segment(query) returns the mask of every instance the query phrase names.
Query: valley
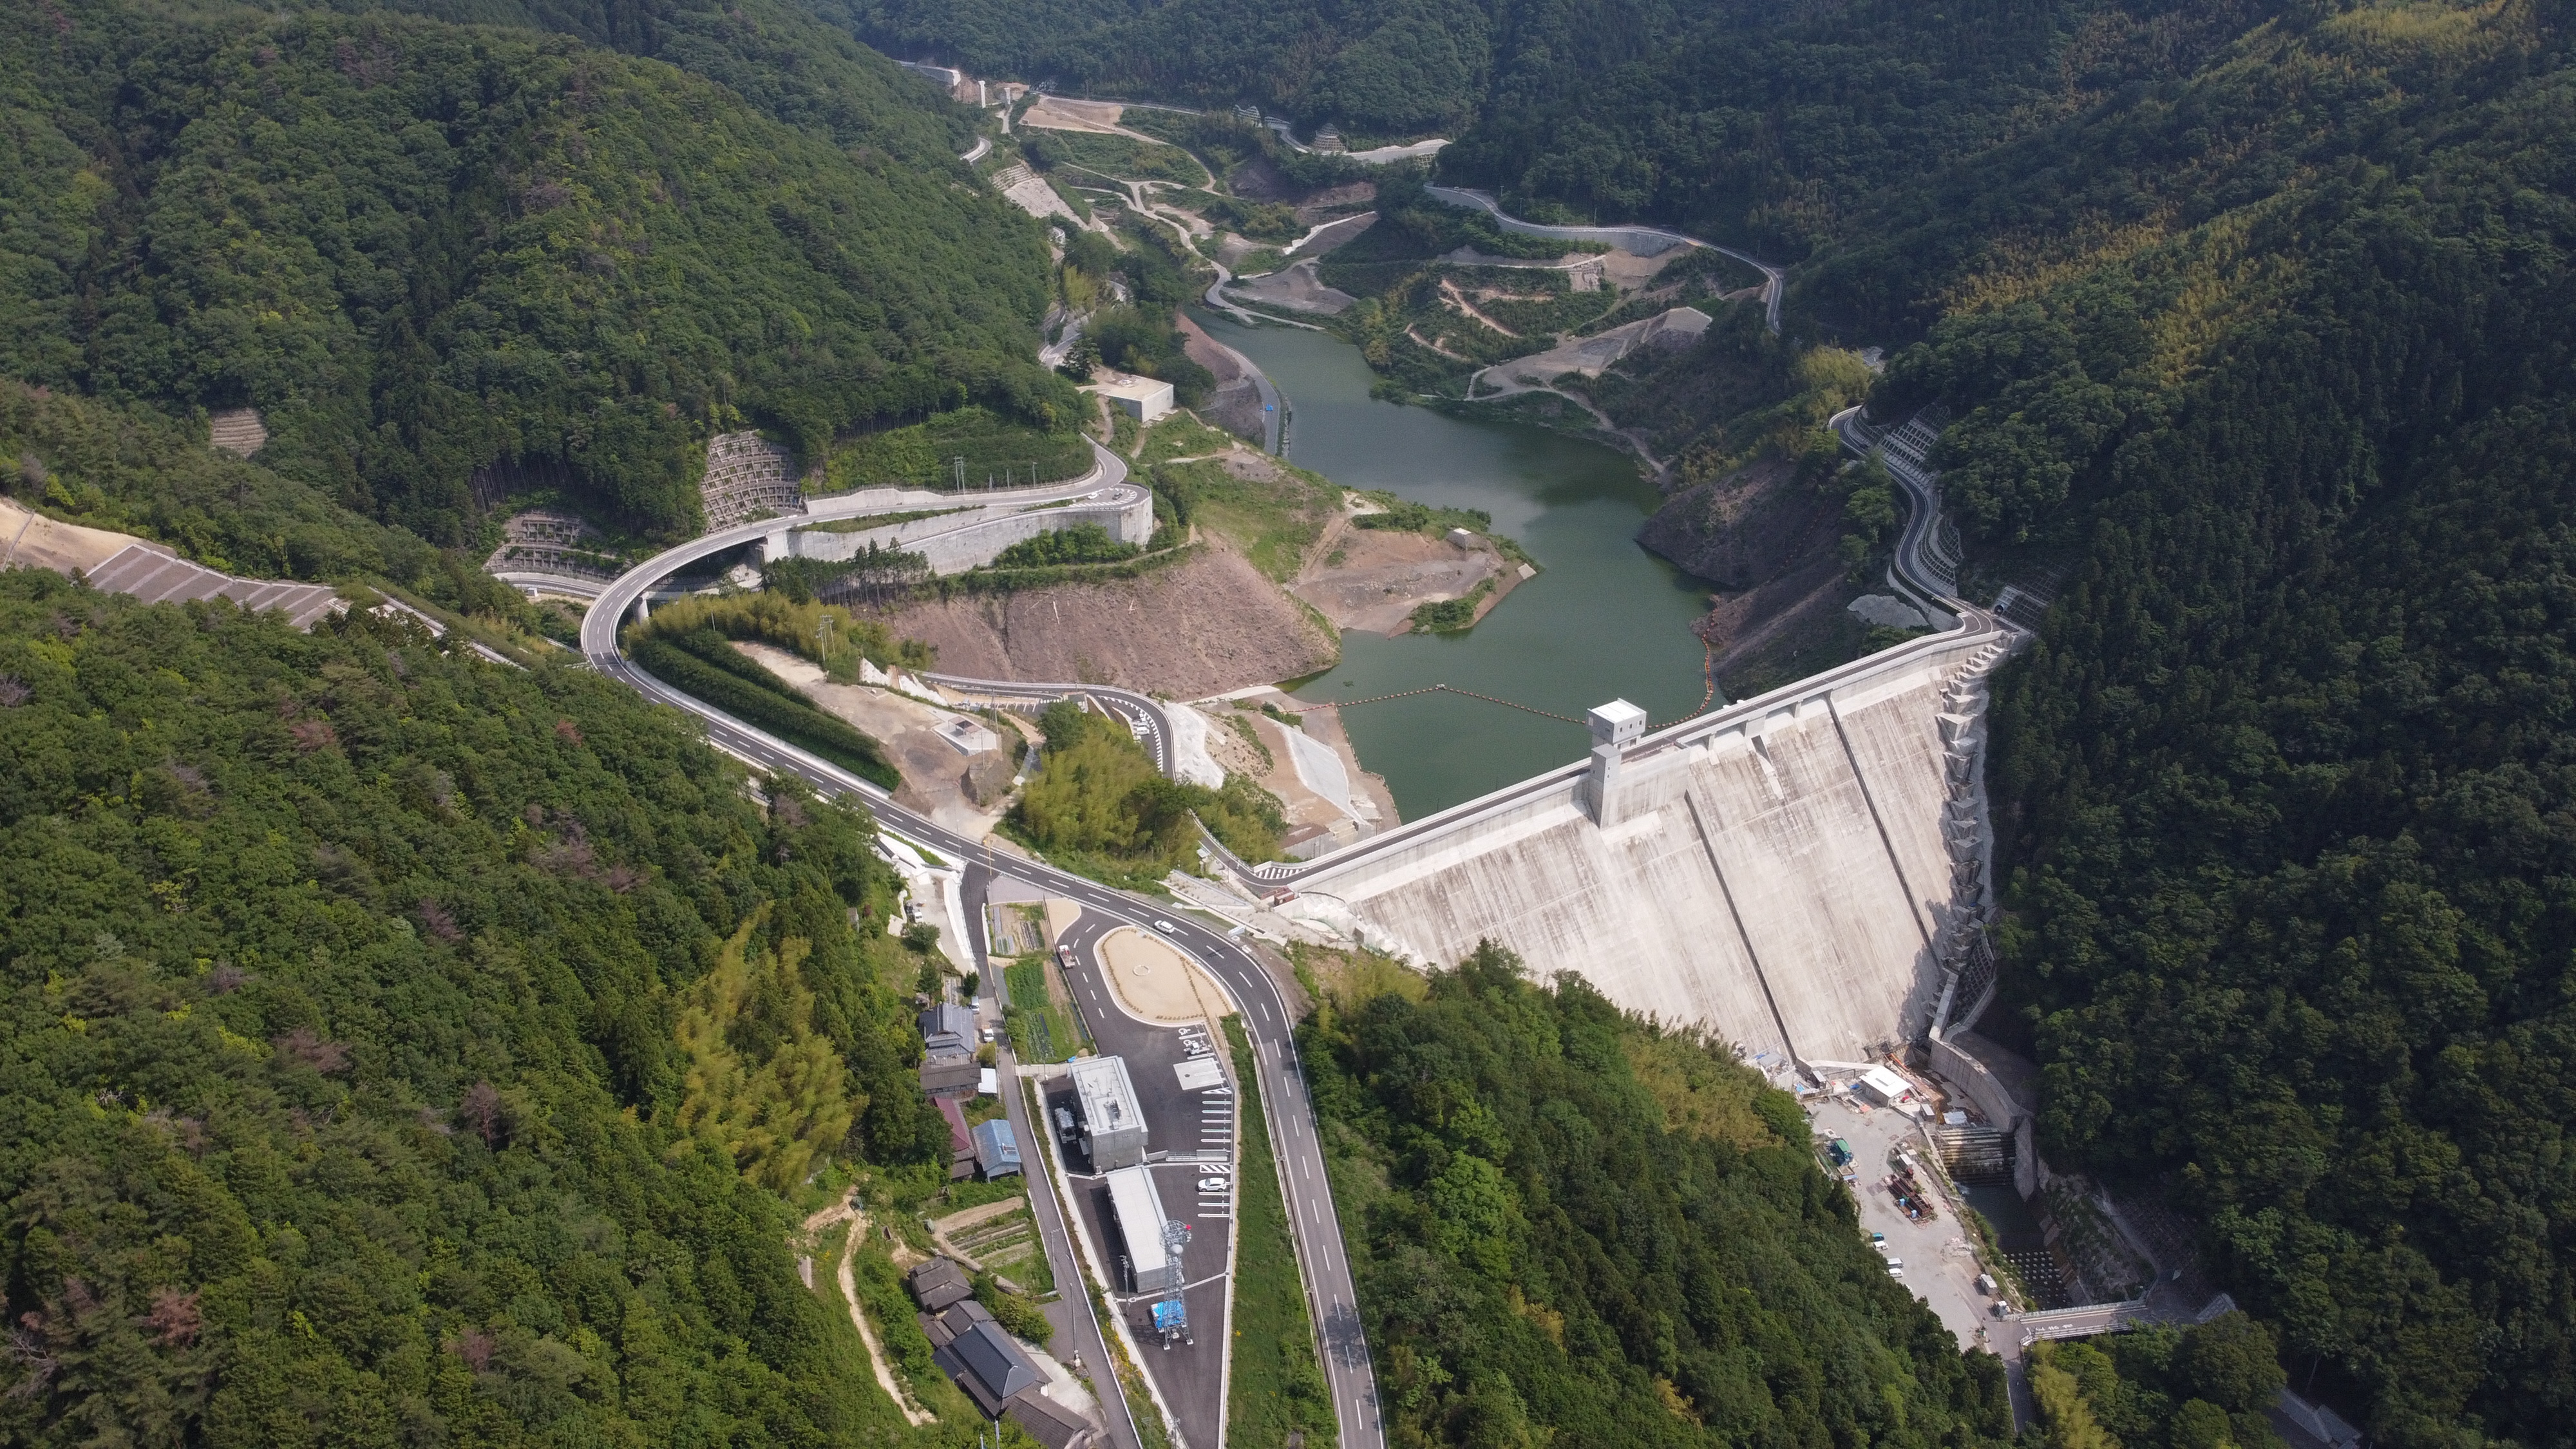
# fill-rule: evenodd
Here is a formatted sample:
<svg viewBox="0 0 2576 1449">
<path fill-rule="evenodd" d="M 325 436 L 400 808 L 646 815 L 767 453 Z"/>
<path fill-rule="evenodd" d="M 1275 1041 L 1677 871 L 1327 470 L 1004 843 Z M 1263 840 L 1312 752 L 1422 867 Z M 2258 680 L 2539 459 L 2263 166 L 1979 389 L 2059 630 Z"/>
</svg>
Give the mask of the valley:
<svg viewBox="0 0 2576 1449">
<path fill-rule="evenodd" d="M 1042 1443 L 1053 1449 L 1820 1444 L 2456 1449 L 2554 1444 L 2576 1387 L 2555 1163 L 2566 1109 L 2567 637 L 2576 37 L 2559 6 L 2064 0 L 2011 9 L 1181 0 L 675 0 L 637 6 L 48 0 L 0 26 L 0 930 L 0 1284 L 13 1328 L 0 1435 L 12 1443 Z"/>
</svg>

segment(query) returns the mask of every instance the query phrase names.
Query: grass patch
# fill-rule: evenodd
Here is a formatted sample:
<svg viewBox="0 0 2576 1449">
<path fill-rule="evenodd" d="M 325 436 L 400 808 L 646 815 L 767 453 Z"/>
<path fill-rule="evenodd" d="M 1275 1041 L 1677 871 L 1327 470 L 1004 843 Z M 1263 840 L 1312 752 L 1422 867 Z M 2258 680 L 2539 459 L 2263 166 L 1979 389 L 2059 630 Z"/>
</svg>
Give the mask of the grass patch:
<svg viewBox="0 0 2576 1449">
<path fill-rule="evenodd" d="M 1515 539 L 1492 532 L 1492 516 L 1484 510 L 1433 506 L 1402 498 L 1388 490 L 1365 490 L 1360 495 L 1382 508 L 1382 512 L 1361 515 L 1353 520 L 1353 526 L 1361 529 L 1409 531 L 1437 537 L 1459 527 L 1488 538 L 1505 558 L 1516 563 L 1535 563 Z"/>
<path fill-rule="evenodd" d="M 1227 1410 L 1230 1442 L 1248 1449 L 1284 1449 L 1298 1433 L 1307 1449 L 1328 1449 L 1337 1444 L 1337 1426 L 1326 1381 L 1315 1356 L 1313 1334 L 1248 1039 L 1237 1017 L 1223 1020 L 1243 1098 L 1237 1175 L 1238 1249 L 1235 1272 L 1233 1365 Z"/>
<path fill-rule="evenodd" d="M 1257 482 L 1239 477 L 1214 460 L 1162 464 L 1151 469 L 1155 488 L 1171 500 L 1181 518 L 1228 538 L 1266 577 L 1283 582 L 1296 574 L 1305 557 L 1339 509 L 1342 489 L 1317 475 L 1279 463 L 1271 479 Z"/>
<path fill-rule="evenodd" d="M 978 406 L 967 406 L 909 425 L 856 436 L 837 443 L 826 466 L 823 493 L 841 493 L 865 487 L 895 485 L 954 490 L 957 486 L 957 459 L 962 458 L 967 486 L 981 489 L 988 476 L 998 485 L 1007 475 L 1016 485 L 1072 479 L 1089 471 L 1092 461 L 1088 445 L 1077 431 L 1049 431 Z"/>
<path fill-rule="evenodd" d="M 839 1265 L 849 1249 L 850 1232 L 847 1223 L 834 1223 L 806 1244 L 813 1258 L 813 1280 L 810 1291 L 825 1305 L 825 1333 L 834 1343 L 834 1351 L 852 1361 L 865 1363 L 868 1351 L 849 1315 L 849 1304 L 841 1292 L 838 1280 Z M 909 1432 L 901 1408 L 878 1390 L 872 1374 L 864 1400 L 871 1413 L 870 1431 L 888 1441 L 898 1441 Z M 861 1256 L 866 1257 L 868 1234 L 862 1234 Z M 854 1282 L 864 1276 L 854 1261 Z M 864 1306 L 867 1301 L 864 1287 L 859 1298 Z"/>
<path fill-rule="evenodd" d="M 977 505 L 963 505 L 953 508 L 916 510 L 884 514 L 876 514 L 816 523 L 796 531 L 813 533 L 856 533 L 897 526 L 909 522 L 973 511 Z"/>
<path fill-rule="evenodd" d="M 1288 262 L 1287 253 L 1277 247 L 1263 246 L 1246 253 L 1237 259 L 1233 269 L 1236 279 L 1246 280 L 1272 274 Z"/>
<path fill-rule="evenodd" d="M 669 685 L 750 724 L 823 757 L 886 789 L 898 788 L 901 780 L 872 738 L 820 710 L 770 672 L 735 651 L 710 629 L 675 640 L 646 636 L 629 650 L 636 664 Z"/>
<path fill-rule="evenodd" d="M 1033 163 L 1047 170 L 1070 163 L 1122 180 L 1158 180 L 1176 182 L 1194 188 L 1206 187 L 1211 181 L 1204 166 L 1182 148 L 1166 143 L 1148 143 L 1124 136 L 1057 131 L 1040 128 L 1029 131 L 1021 142 L 1023 151 Z"/>
<path fill-rule="evenodd" d="M 1493 591 L 1494 581 L 1489 578 L 1478 582 L 1469 594 L 1453 600 L 1428 602 L 1416 606 L 1409 617 L 1413 632 L 1432 634 L 1463 633 L 1474 625 L 1479 604 Z"/>
<path fill-rule="evenodd" d="M 1207 425 L 1184 411 L 1169 415 L 1146 434 L 1143 448 L 1137 456 L 1137 463 L 1149 467 L 1179 458 L 1230 451 L 1239 442 L 1233 435 Z"/>
<path fill-rule="evenodd" d="M 1007 966 L 1004 973 L 1010 1001 L 1004 1015 L 1017 1058 L 1036 1064 L 1067 1061 L 1091 1045 L 1076 1016 L 1068 1007 L 1069 997 L 1055 980 L 1057 973 L 1046 955 L 1025 956 Z"/>
</svg>

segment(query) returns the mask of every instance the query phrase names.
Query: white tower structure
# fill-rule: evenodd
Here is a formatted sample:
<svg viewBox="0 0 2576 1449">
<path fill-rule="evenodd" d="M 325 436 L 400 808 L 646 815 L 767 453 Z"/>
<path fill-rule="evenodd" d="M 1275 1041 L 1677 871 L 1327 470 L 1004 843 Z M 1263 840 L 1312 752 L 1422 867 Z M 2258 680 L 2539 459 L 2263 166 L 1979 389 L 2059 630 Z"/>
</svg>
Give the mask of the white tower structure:
<svg viewBox="0 0 2576 1449">
<path fill-rule="evenodd" d="M 1621 819 L 1617 789 L 1623 751 L 1644 735 L 1649 720 L 1645 710 L 1621 698 L 1589 710 L 1586 717 L 1594 742 L 1588 786 L 1586 793 L 1596 825 L 1605 828 L 1618 824 Z"/>
</svg>

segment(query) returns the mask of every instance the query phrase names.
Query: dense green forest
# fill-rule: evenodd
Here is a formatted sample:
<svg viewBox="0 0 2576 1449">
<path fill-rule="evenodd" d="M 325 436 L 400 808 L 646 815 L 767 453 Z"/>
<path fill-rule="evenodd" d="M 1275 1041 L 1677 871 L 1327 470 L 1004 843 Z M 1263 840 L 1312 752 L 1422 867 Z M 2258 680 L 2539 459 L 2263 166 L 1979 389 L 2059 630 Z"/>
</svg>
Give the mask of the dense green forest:
<svg viewBox="0 0 2576 1449">
<path fill-rule="evenodd" d="M 1311 125 L 1332 121 L 1365 140 L 1437 133 L 1457 139 L 1440 160 L 1443 180 L 1494 188 L 1524 214 L 1605 220 L 1659 219 L 1794 258 L 1849 235 L 1855 213 L 1875 192 L 2046 126 L 2135 86 L 2186 73 L 2262 12 L 2247 0 L 1989 0 L 1935 7 L 1885 0 L 1830 6 L 1628 0 L 1608 7 L 1551 0 L 1406 0 L 1358 7 L 1321 0 L 1259 5 L 1240 0 L 1036 0 L 835 0 L 835 13 L 893 54 L 952 57 L 978 72 L 1054 80 L 1068 91 L 1224 107 L 1248 101 Z"/>
<path fill-rule="evenodd" d="M 1575 976 L 1533 985 L 1515 957 L 1489 946 L 1427 982 L 1396 969 L 1320 982 L 1319 1008 L 1300 1031 L 1394 1445 L 1608 1446 L 1775 1444 L 1977 1445 L 2011 1440 L 2003 1364 L 1989 1353 L 1961 1353 L 1948 1330 L 1870 1253 L 1849 1195 L 1817 1166 L 1804 1113 L 1725 1049 L 1623 1014 Z"/>
<path fill-rule="evenodd" d="M 1028 358 L 1046 297 L 1044 245 L 1028 219 L 964 180 L 949 153 L 961 130 L 931 91 L 792 7 L 641 6 L 606 10 L 599 38 L 665 56 L 649 60 L 528 29 L 470 27 L 361 7 L 355 15 L 63 0 L 0 14 L 0 248 L 0 376 L 178 411 L 251 404 L 267 415 L 270 464 L 348 506 L 442 544 L 463 541 L 479 506 L 518 486 L 557 486 L 647 533 L 694 525 L 697 456 L 710 431 L 762 425 L 817 462 L 834 436 L 975 400 L 1043 425 L 1069 421 L 1076 401 Z M 461 2 L 449 8 L 476 18 L 549 20 L 550 15 Z"/>
<path fill-rule="evenodd" d="M 788 1444 L 888 1442 L 908 1432 L 872 1380 L 845 1312 L 798 1284 L 782 1197 L 825 1159 L 935 1167 L 947 1134 L 915 1089 L 909 997 L 918 961 L 879 929 L 894 895 L 864 814 L 776 784 L 762 797 L 679 718 L 581 669 L 510 670 L 445 652 L 409 625 L 359 612 L 307 636 L 223 605 L 145 608 L 23 569 L 0 575 L 0 1105 L 0 1280 L 15 1337 L 0 1437 L 19 1444 Z"/>
<path fill-rule="evenodd" d="M 818 6 L 894 56 L 955 58 L 976 72 L 1054 81 L 1064 93 L 1190 100 L 1220 108 L 1247 101 L 1312 120 L 1337 119 L 1363 133 L 1411 134 L 1464 125 L 1473 115 L 1492 65 L 1489 6 L 1481 0 L 1390 0 L 1365 6 L 1325 3 L 1253 4 L 1240 0 L 1035 0 L 819 0 Z"/>
<path fill-rule="evenodd" d="M 2189 81 L 2145 90 L 1880 203 L 1884 235 L 1820 265 L 1806 285 L 1885 326 L 1928 325 L 1928 341 L 1897 358 L 1871 406 L 1891 419 L 1935 399 L 1955 415 L 1935 454 L 1983 581 L 2038 580 L 2057 598 L 2034 647 L 1998 684 L 1993 785 L 2007 889 L 2005 1004 L 1988 1026 L 2033 1050 L 2044 1067 L 2042 1143 L 2051 1160 L 2169 1196 L 2199 1222 L 2223 1283 L 2279 1331 L 2286 1364 L 2392 1445 L 2565 1442 L 2576 1377 L 2564 1127 L 2576 1088 L 2569 941 L 2576 938 L 2576 644 L 2576 502 L 2565 482 L 2576 466 L 2576 84 L 2561 10 L 2416 4 L 2291 13 L 2254 29 Z"/>
<path fill-rule="evenodd" d="M 1170 779 L 1158 772 L 1141 744 L 1118 719 L 1059 700 L 1039 720 L 1046 741 L 1039 768 L 1013 806 L 1008 822 L 1026 843 L 1043 851 L 1056 864 L 1122 886 L 1152 888 L 1173 868 L 1192 868 L 1200 839 L 1192 820 L 1202 822 L 1241 858 L 1255 862 L 1275 858 L 1285 823 L 1278 801 L 1245 775 L 1231 774 L 1219 790 Z"/>
<path fill-rule="evenodd" d="M 2260 1446 L 2279 1442 L 2263 1414 L 2285 1382 L 2271 1334 L 2241 1312 L 2229 1312 L 2207 1323 L 2179 1330 L 2161 1324 L 2096 1340 L 2033 1344 L 2026 1365 L 2027 1379 L 2046 1444 L 2062 1449 L 2221 1449 L 2230 1445 Z"/>
</svg>

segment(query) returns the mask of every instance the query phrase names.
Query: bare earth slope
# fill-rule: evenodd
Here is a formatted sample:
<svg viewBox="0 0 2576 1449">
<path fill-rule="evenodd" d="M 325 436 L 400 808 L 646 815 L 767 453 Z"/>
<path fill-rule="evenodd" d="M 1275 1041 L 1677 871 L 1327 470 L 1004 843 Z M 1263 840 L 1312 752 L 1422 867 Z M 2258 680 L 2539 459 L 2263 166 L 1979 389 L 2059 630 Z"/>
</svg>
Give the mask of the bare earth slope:
<svg viewBox="0 0 2576 1449">
<path fill-rule="evenodd" d="M 1796 482 L 1792 466 L 1772 459 L 1673 495 L 1639 532 L 1639 543 L 1720 590 L 1696 630 L 1716 652 L 1714 669 L 1729 694 L 1740 696 L 1791 675 L 1822 667 L 1859 635 L 1843 608 L 1857 592 L 1837 552 L 1841 523 L 1840 501 Z"/>
<path fill-rule="evenodd" d="M 1236 553 L 1219 544 L 1202 548 L 1186 560 L 1141 578 L 1113 583 L 1060 585 L 997 596 L 958 598 L 906 606 L 882 616 L 898 637 L 919 639 L 937 648 L 940 671 L 982 678 L 1106 683 L 1185 699 L 1302 676 L 1327 667 L 1338 657 L 1338 645 L 1307 613 Z"/>
</svg>

